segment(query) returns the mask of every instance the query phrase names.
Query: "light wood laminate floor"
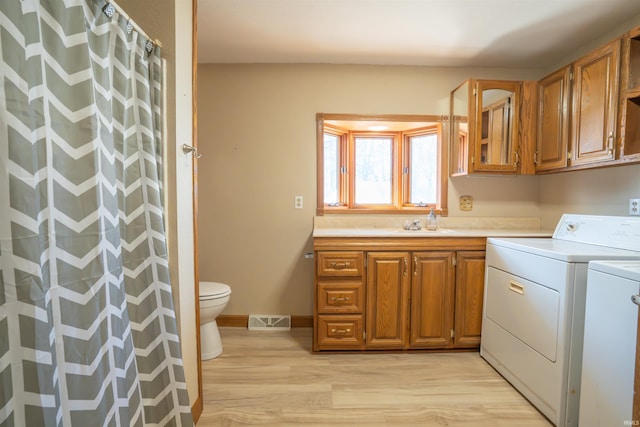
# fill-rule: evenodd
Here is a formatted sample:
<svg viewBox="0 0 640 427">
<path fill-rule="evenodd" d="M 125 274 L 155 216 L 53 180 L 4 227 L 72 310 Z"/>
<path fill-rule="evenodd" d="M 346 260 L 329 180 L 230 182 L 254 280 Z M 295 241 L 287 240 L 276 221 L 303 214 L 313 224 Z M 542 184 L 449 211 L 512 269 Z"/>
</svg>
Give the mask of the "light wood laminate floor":
<svg viewBox="0 0 640 427">
<path fill-rule="evenodd" d="M 239 426 L 254 425 L 277 426 L 506 426 L 547 427 L 551 425 L 541 414 L 475 352 L 461 353 L 388 353 L 312 354 L 311 349 L 312 329 L 295 327 L 291 332 L 255 331 L 229 327 L 220 329 L 224 348 L 223 354 L 218 358 L 203 362 L 203 412 L 197 426 Z"/>
</svg>

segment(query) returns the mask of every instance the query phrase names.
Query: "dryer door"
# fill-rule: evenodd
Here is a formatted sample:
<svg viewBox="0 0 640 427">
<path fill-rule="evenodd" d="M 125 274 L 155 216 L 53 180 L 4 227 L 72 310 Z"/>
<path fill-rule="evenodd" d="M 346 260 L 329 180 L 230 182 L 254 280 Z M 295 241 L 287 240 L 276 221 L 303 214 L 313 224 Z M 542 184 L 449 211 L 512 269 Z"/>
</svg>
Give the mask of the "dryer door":
<svg viewBox="0 0 640 427">
<path fill-rule="evenodd" d="M 519 277 L 488 266 L 487 278 L 486 316 L 507 331 L 552 362 L 556 361 L 559 330 L 560 295 L 557 291 Z"/>
</svg>

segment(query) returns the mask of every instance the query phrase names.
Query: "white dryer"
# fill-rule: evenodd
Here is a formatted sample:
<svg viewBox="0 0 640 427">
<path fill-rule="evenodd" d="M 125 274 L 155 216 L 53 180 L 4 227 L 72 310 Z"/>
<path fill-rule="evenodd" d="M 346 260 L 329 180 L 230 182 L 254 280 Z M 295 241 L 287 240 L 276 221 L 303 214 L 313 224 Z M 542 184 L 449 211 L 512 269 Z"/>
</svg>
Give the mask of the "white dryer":
<svg viewBox="0 0 640 427">
<path fill-rule="evenodd" d="M 558 224 L 552 238 L 487 238 L 484 304 L 480 354 L 490 364 L 553 423 L 558 426 L 578 426 L 584 319 L 588 263 L 592 260 L 640 260 L 640 218 L 575 215 L 564 214 Z"/>
</svg>

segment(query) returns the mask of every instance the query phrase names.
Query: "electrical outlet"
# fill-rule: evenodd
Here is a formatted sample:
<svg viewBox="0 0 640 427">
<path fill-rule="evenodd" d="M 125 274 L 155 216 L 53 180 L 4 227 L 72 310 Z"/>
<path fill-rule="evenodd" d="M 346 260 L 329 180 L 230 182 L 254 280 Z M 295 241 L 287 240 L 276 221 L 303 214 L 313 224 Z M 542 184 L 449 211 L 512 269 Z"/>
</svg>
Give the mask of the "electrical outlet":
<svg viewBox="0 0 640 427">
<path fill-rule="evenodd" d="M 629 199 L 629 215 L 638 216 L 640 216 L 640 199 L 636 198 L 637 199 Z"/>
<path fill-rule="evenodd" d="M 459 203 L 459 207 L 461 211 L 471 211 L 472 209 L 473 204 L 473 200 L 472 196 L 468 195 L 462 195 L 464 196 L 460 196 Z"/>
<path fill-rule="evenodd" d="M 297 209 L 302 209 L 303 207 L 303 196 L 295 196 L 294 201 L 294 208 Z"/>
</svg>

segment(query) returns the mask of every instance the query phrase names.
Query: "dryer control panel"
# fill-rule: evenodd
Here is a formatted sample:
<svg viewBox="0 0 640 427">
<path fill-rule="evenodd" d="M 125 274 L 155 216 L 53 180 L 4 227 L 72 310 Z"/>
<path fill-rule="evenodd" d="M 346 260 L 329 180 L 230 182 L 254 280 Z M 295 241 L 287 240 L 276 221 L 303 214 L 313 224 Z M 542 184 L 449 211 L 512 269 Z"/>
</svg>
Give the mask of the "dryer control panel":
<svg viewBox="0 0 640 427">
<path fill-rule="evenodd" d="M 635 251 L 640 251 L 640 218 L 611 216 L 580 215 L 572 214 L 564 214 L 558 223 L 554 232 L 553 238 L 563 240 L 617 248 Z"/>
</svg>

